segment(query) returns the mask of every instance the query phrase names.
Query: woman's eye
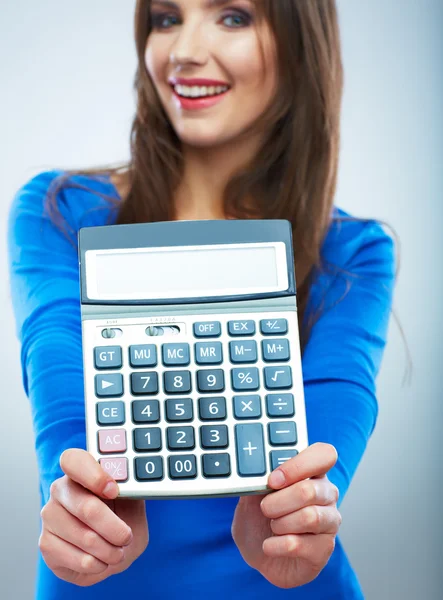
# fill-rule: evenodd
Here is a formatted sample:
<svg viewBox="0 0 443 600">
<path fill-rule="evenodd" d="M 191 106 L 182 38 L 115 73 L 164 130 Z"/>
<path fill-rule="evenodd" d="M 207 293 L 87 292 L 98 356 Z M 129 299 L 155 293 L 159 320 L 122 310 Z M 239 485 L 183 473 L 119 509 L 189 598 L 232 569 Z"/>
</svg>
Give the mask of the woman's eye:
<svg viewBox="0 0 443 600">
<path fill-rule="evenodd" d="M 152 29 L 166 29 L 174 25 L 179 24 L 179 18 L 175 15 L 164 13 L 151 14 L 151 25 Z M 228 28 L 240 28 L 249 26 L 252 20 L 251 16 L 245 13 L 237 12 L 225 15 L 222 20 Z"/>
<path fill-rule="evenodd" d="M 162 14 L 155 14 L 151 15 L 151 23 L 152 29 L 164 29 L 173 25 L 178 24 L 175 22 L 168 22 L 168 20 L 174 20 L 179 18 L 174 15 L 164 13 Z"/>
<path fill-rule="evenodd" d="M 232 13 L 223 17 L 223 22 L 231 18 L 233 25 L 228 25 L 228 27 L 233 28 L 237 28 L 249 26 L 251 22 L 251 16 L 245 13 L 235 12 L 237 13 Z"/>
</svg>

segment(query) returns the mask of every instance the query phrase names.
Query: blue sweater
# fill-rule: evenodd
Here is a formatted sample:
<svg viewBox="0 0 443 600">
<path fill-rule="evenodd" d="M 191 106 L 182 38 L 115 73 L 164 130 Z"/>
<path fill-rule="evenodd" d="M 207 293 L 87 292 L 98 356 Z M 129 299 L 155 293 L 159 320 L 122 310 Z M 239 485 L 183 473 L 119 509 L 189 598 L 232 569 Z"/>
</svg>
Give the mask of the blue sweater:
<svg viewBox="0 0 443 600">
<path fill-rule="evenodd" d="M 378 411 L 375 381 L 380 367 L 388 330 L 395 276 L 395 249 L 393 241 L 377 223 L 333 222 L 321 251 L 324 259 L 357 275 L 344 299 L 337 304 L 347 288 L 344 277 L 322 274 L 311 289 L 309 307 L 318 307 L 325 293 L 327 310 L 314 327 L 303 358 L 303 370 L 309 438 L 310 443 L 321 441 L 334 444 L 340 457 L 328 477 L 339 487 L 341 504 L 375 425 Z M 41 504 L 48 502 L 50 483 L 63 475 L 58 462 L 61 452 L 70 447 L 86 448 L 82 367 L 78 261 L 76 250 L 43 212 L 44 197 L 51 182 L 63 171 L 41 172 L 20 188 L 14 198 L 9 216 L 8 239 L 11 290 L 21 353 L 23 384 L 31 406 L 40 481 Z M 302 587 L 288 590 L 275 587 L 244 562 L 231 536 L 230 529 L 238 498 L 145 501 L 151 538 L 147 550 L 128 570 L 92 587 L 82 588 L 58 579 L 39 556 L 36 596 L 37 600 L 121 600 L 122 596 L 148 600 L 221 599 L 249 600 L 291 598 L 301 600 L 354 600 L 364 598 L 361 589 L 338 536 L 335 549 L 327 565 L 314 581 Z M 74 232 L 83 226 L 104 225 L 110 213 L 107 202 L 90 191 L 68 188 L 61 195 L 63 213 Z M 75 176 L 74 181 L 119 198 L 117 191 L 109 179 Z M 333 216 L 349 216 L 342 210 L 334 207 Z"/>
</svg>

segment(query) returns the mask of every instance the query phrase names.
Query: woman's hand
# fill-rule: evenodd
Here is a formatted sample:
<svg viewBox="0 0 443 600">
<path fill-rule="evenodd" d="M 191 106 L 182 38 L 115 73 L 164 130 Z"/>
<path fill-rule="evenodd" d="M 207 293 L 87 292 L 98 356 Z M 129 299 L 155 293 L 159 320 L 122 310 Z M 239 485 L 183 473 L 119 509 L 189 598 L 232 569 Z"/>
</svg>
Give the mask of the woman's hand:
<svg viewBox="0 0 443 600">
<path fill-rule="evenodd" d="M 282 588 L 294 588 L 305 584 L 315 579 L 327 563 L 335 547 L 335 539 L 342 520 L 336 505 L 338 498 L 338 488 L 328 480 L 326 474 L 337 462 L 337 453 L 333 445 L 322 443 L 316 443 L 278 467 L 270 476 L 268 483 L 269 487 L 280 490 L 265 495 L 240 497 L 235 513 L 232 525 L 233 538 L 243 558 L 251 567 L 256 569 L 271 583 Z M 279 473 L 283 473 L 285 481 L 279 484 L 275 477 Z"/>
<path fill-rule="evenodd" d="M 149 536 L 144 500 L 116 499 L 118 487 L 115 481 L 103 470 L 90 453 L 80 449 L 68 449 L 60 456 L 60 464 L 65 475 L 52 483 L 50 491 L 50 499 L 41 511 L 43 527 L 39 540 L 39 545 L 44 561 L 53 572 L 61 579 L 80 586 L 90 586 L 126 569 L 134 562 L 147 547 Z"/>
</svg>

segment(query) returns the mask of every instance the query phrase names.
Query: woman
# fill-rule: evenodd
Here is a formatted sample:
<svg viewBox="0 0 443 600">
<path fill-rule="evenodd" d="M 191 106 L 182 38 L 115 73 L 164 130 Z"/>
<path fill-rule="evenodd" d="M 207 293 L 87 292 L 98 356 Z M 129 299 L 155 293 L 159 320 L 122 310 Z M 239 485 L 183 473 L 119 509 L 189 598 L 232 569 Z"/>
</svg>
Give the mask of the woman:
<svg viewBox="0 0 443 600">
<path fill-rule="evenodd" d="M 76 172 L 48 171 L 33 178 L 16 194 L 8 226 L 12 293 L 22 351 L 24 385 L 32 405 L 41 484 L 42 525 L 37 596 L 40 600 L 111 599 L 125 595 L 150 599 L 195 598 L 241 598 L 358 599 L 364 596 L 337 535 L 342 518 L 338 510 L 375 425 L 377 413 L 375 382 L 386 341 L 395 277 L 394 243 L 377 222 L 353 218 L 333 204 L 337 176 L 342 88 L 342 66 L 335 0 L 230 0 L 137 0 L 135 23 L 139 65 L 135 82 L 138 103 L 131 136 L 131 162 L 123 168 L 102 168 Z M 81 226 L 173 220 L 283 217 L 293 224 L 302 355 L 310 447 L 272 473 L 268 485 L 275 491 L 267 496 L 151 502 L 117 499 L 117 486 L 85 450 L 85 436 L 76 233 Z"/>
</svg>

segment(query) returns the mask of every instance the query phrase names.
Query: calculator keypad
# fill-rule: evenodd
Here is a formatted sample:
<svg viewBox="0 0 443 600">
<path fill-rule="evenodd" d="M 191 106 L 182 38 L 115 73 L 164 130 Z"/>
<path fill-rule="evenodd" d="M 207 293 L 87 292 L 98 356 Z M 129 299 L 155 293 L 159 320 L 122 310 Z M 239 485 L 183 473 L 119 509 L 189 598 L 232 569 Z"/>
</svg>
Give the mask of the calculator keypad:
<svg viewBox="0 0 443 600">
<path fill-rule="evenodd" d="M 121 494 L 131 497 L 150 497 L 150 490 L 157 489 L 153 497 L 192 496 L 198 480 L 205 489 L 195 493 L 209 496 L 216 489 L 216 495 L 233 495 L 232 486 L 238 493 L 266 491 L 266 480 L 270 472 L 307 446 L 301 367 L 293 359 L 299 359 L 296 315 L 295 311 L 284 318 L 264 315 L 260 318 L 200 319 L 179 317 L 186 322 L 186 337 L 179 336 L 180 328 L 173 323 L 174 335 L 147 334 L 162 326 L 139 319 L 117 322 L 122 335 L 105 346 L 103 333 L 107 326 L 96 325 L 89 350 L 93 355 L 92 368 L 88 367 L 94 385 L 87 395 L 88 447 L 96 456 L 103 468 L 120 483 Z M 186 494 L 178 493 L 177 483 L 181 481 Z M 290 321 L 294 334 L 292 347 L 290 335 Z"/>
</svg>

